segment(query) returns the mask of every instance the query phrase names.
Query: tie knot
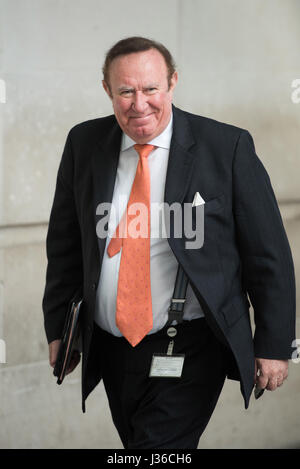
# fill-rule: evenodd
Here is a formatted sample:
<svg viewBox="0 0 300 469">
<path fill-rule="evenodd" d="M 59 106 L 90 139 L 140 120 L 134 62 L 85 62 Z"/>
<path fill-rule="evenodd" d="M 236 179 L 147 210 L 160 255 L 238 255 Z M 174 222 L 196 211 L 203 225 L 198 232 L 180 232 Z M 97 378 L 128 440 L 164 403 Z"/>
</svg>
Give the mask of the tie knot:
<svg viewBox="0 0 300 469">
<path fill-rule="evenodd" d="M 147 158 L 153 149 L 156 148 L 154 145 L 146 144 L 135 144 L 134 147 L 137 152 L 142 159 L 144 157 Z"/>
</svg>

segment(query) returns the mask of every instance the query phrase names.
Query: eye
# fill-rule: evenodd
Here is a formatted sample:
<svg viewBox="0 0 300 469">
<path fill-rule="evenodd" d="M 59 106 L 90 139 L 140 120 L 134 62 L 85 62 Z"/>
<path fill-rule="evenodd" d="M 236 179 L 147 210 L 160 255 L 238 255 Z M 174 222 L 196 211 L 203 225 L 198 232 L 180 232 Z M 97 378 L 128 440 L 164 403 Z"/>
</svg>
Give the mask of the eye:
<svg viewBox="0 0 300 469">
<path fill-rule="evenodd" d="M 149 87 L 146 91 L 150 94 L 153 94 L 157 89 L 158 88 L 152 87 L 150 89 Z"/>
<path fill-rule="evenodd" d="M 132 90 L 124 90 L 121 92 L 121 95 L 129 96 L 128 95 L 132 94 Z"/>
</svg>

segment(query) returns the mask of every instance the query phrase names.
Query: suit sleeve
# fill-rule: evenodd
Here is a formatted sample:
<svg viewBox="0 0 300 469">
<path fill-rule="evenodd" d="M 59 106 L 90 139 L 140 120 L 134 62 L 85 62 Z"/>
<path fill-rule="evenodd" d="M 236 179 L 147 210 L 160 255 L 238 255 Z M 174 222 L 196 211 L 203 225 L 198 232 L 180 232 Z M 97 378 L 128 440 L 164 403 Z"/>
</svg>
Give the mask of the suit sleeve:
<svg viewBox="0 0 300 469">
<path fill-rule="evenodd" d="M 74 169 L 71 136 L 71 131 L 67 139 L 57 175 L 55 194 L 50 216 L 49 224 L 46 242 L 46 246 L 48 262 L 46 276 L 46 282 L 43 300 L 44 326 L 48 342 L 61 338 L 67 310 L 69 303 L 73 296 L 82 286 L 83 273 L 82 262 L 81 235 L 80 230 L 74 197 L 73 184 L 73 175 Z"/>
<path fill-rule="evenodd" d="M 262 163 L 256 154 L 252 136 L 246 131 L 242 131 L 237 142 L 233 163 L 233 208 L 236 226 L 236 234 L 242 265 L 242 272 L 243 282 L 253 307 L 255 327 L 254 336 L 254 349 L 256 357 L 274 359 L 290 359 L 293 351 L 292 342 L 295 338 L 295 279 L 292 255 L 276 199 L 271 184 L 270 179 Z"/>
</svg>

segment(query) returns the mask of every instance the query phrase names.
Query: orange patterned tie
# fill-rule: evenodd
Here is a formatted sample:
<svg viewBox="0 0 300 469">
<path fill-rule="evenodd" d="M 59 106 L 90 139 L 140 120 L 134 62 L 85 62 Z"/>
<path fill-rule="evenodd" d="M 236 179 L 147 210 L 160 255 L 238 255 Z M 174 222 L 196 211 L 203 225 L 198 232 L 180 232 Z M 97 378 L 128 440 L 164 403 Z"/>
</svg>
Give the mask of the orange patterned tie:
<svg viewBox="0 0 300 469">
<path fill-rule="evenodd" d="M 108 254 L 111 258 L 122 248 L 118 285 L 116 315 L 116 323 L 120 331 L 133 347 L 137 345 L 153 327 L 150 269 L 150 176 L 147 158 L 155 146 L 147 144 L 143 145 L 137 144 L 133 146 L 140 157 L 126 210 L 107 249 Z M 137 210 L 133 207 L 134 215 L 128 213 L 132 204 L 143 204 L 143 210 L 139 212 L 138 217 L 139 222 L 136 227 L 143 225 L 140 231 L 144 237 L 130 237 L 139 235 L 132 232 L 134 226 L 129 223 L 135 218 Z"/>
</svg>

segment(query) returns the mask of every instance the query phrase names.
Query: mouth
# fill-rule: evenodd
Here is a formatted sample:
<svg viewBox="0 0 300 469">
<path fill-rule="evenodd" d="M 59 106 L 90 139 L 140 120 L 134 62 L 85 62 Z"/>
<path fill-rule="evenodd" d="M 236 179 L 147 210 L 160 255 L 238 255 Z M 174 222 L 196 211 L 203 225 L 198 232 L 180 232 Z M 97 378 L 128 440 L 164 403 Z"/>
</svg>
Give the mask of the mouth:
<svg viewBox="0 0 300 469">
<path fill-rule="evenodd" d="M 131 116 L 130 118 L 135 120 L 135 122 L 140 123 L 147 122 L 154 113 L 151 113 L 145 116 Z"/>
</svg>

